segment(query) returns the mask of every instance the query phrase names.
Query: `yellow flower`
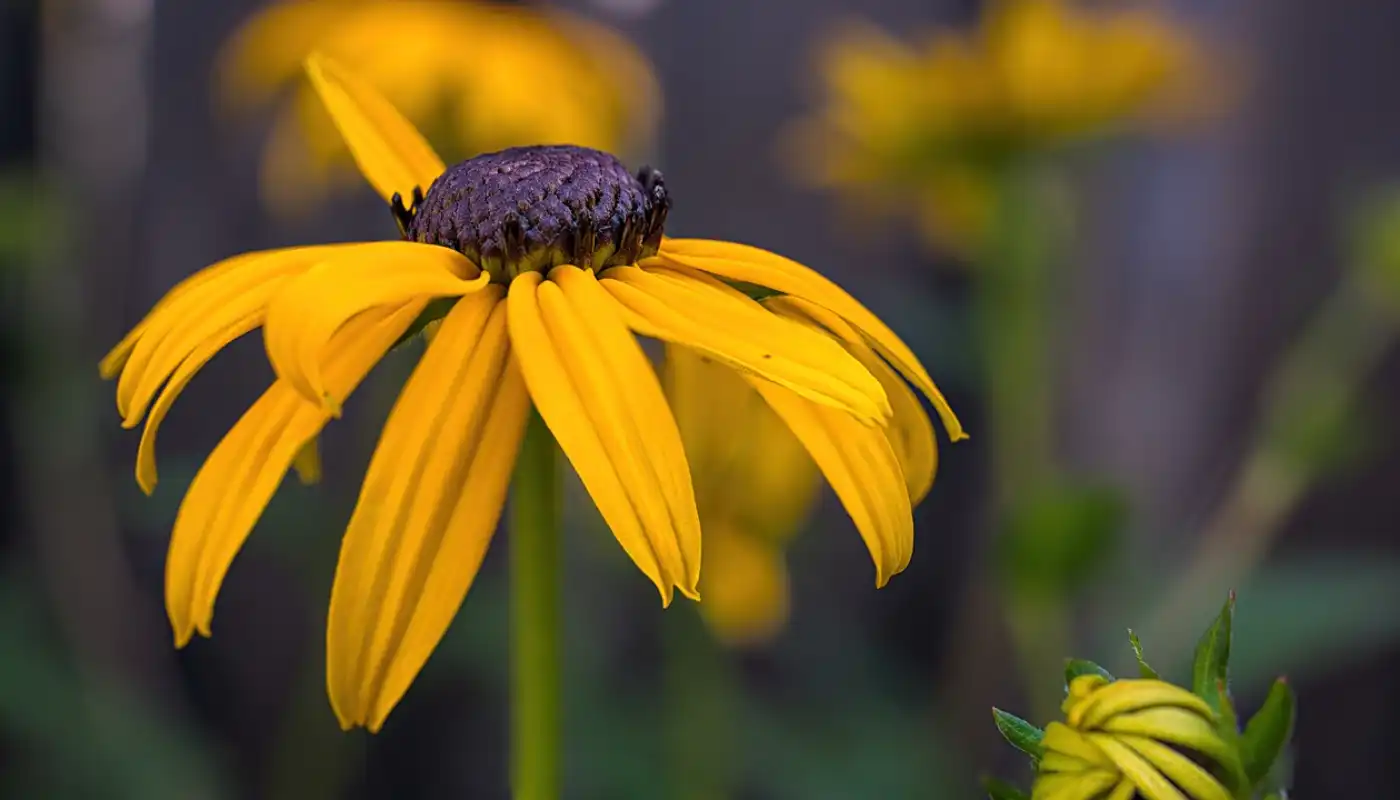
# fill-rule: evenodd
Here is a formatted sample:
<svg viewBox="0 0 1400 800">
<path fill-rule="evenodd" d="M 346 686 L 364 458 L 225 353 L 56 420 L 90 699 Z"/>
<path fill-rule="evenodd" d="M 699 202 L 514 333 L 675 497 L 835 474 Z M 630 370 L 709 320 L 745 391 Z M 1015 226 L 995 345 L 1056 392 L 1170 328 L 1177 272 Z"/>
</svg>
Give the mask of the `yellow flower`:
<svg viewBox="0 0 1400 800">
<path fill-rule="evenodd" d="M 611 30 L 566 14 L 468 0 L 284 0 L 253 17 L 225 45 L 218 77 L 230 106 L 245 110 L 269 103 L 290 87 L 293 91 L 276 118 L 264 154 L 261 183 L 266 201 L 281 214 L 303 209 L 337 183 L 351 185 L 351 162 L 333 123 L 302 76 L 301 63 L 313 51 L 323 52 L 350 66 L 413 121 L 450 146 L 450 154 L 462 158 L 519 144 L 570 143 L 616 152 L 643 146 L 653 135 L 661 98 L 648 61 L 629 43 Z"/>
<path fill-rule="evenodd" d="M 680 435 L 658 379 L 633 333 L 698 351 L 740 372 L 795 433 L 848 504 L 874 561 L 878 586 L 907 566 L 913 547 L 911 498 L 932 472 L 913 456 L 932 450 L 932 443 L 905 441 L 921 424 L 910 420 L 906 396 L 884 384 L 896 370 L 932 400 L 954 440 L 964 434 L 914 353 L 886 325 L 840 288 L 807 267 L 758 248 L 718 241 L 662 238 L 669 199 L 660 173 L 645 167 L 635 178 L 607 153 L 573 146 L 524 147 L 486 155 L 449 167 L 383 96 L 329 59 L 313 55 L 307 70 L 368 182 L 389 202 L 404 240 L 303 247 L 239 255 L 197 273 L 172 289 L 101 364 L 104 376 L 118 376 L 117 403 L 127 428 L 145 422 L 135 473 L 143 490 L 156 486 L 155 439 L 162 418 L 193 375 L 229 342 L 259 327 L 277 379 L 220 442 L 191 483 L 175 522 L 166 569 L 167 608 L 178 646 L 209 632 L 216 593 L 237 552 L 290 467 L 311 464 L 315 438 L 374 364 L 418 324 L 441 319 L 386 423 L 342 543 L 328 621 L 328 690 L 341 725 L 378 729 L 435 647 L 469 588 L 499 517 L 527 413 L 533 403 L 624 550 L 669 603 L 674 590 L 697 597 L 701 551 L 700 523 Z M 767 308 L 731 286 L 734 281 L 785 295 Z"/>
<path fill-rule="evenodd" d="M 663 381 L 692 472 L 698 509 L 703 528 L 702 615 L 716 636 L 732 646 L 760 643 L 774 636 L 787 621 L 789 604 L 787 572 L 783 548 L 806 518 L 814 502 L 819 474 L 802 445 L 744 378 L 725 365 L 685 347 L 667 346 Z"/>
<path fill-rule="evenodd" d="M 863 212 L 902 213 L 909 210 L 934 242 L 964 250 L 976 242 L 993 211 L 989 167 L 1014 156 L 1101 135 L 1148 115 L 1164 118 L 1196 110 L 1201 95 L 1200 58 L 1185 33 L 1142 4 L 1086 7 L 1067 0 L 1003 0 L 993 3 L 977 30 L 967 33 L 936 31 L 914 46 L 867 25 L 850 26 L 828 46 L 821 59 L 827 102 L 815 117 L 799 122 L 794 131 L 799 174 L 818 185 L 846 191 Z"/>
<path fill-rule="evenodd" d="M 1065 723 L 1053 722 L 1046 728 L 1043 743 L 1045 751 L 1032 793 L 1033 800 L 1131 800 L 1139 796 L 1151 800 L 1231 800 L 1235 796 L 1226 786 L 1237 772 L 1235 752 L 1218 734 L 1216 714 L 1204 700 L 1189 691 L 1158 680 L 1119 680 L 1111 682 L 1095 674 L 1074 678 L 1063 706 Z"/>
</svg>

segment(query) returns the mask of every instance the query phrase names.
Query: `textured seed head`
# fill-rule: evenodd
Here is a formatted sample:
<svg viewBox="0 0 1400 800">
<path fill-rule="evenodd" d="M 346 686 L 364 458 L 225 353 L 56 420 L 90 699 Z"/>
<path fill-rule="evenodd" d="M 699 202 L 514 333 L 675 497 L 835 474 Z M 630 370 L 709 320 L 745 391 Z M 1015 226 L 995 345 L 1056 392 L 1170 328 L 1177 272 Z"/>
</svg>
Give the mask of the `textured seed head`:
<svg viewBox="0 0 1400 800">
<path fill-rule="evenodd" d="M 634 177 L 617 158 L 604 152 L 575 146 L 530 146 L 478 156 L 447 169 L 410 211 L 403 212 L 401 222 L 406 238 L 459 250 L 502 283 L 525 271 L 544 271 L 564 263 L 594 269 L 634 262 L 657 253 L 670 203 L 660 172 L 645 167 Z"/>
</svg>

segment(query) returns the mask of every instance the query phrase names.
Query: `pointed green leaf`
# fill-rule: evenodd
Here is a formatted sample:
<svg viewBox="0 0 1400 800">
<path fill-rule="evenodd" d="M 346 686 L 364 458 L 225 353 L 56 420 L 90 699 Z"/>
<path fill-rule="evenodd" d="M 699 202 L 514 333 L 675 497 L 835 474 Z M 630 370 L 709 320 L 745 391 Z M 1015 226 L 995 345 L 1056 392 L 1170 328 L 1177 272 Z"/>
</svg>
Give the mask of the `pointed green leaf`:
<svg viewBox="0 0 1400 800">
<path fill-rule="evenodd" d="M 1221 765 L 1226 772 L 1226 782 L 1238 793 L 1248 789 L 1250 785 L 1240 755 L 1238 716 L 1223 679 L 1217 681 L 1215 696 L 1218 700 L 1218 712 L 1217 729 L 1220 737 L 1228 747 L 1231 757 Z"/>
<path fill-rule="evenodd" d="M 1193 692 L 1202 698 L 1217 711 L 1221 711 L 1223 693 L 1228 690 L 1228 669 L 1235 603 L 1235 595 L 1232 591 L 1220 613 L 1198 642 L 1193 667 Z"/>
<path fill-rule="evenodd" d="M 993 707 L 993 715 L 996 726 L 1003 736 L 1010 744 L 1030 757 L 1037 766 L 1044 753 L 1042 741 L 1044 733 L 1041 729 L 1014 715 Z"/>
<path fill-rule="evenodd" d="M 1129 638 L 1139 669 L 1140 677 L 1147 679 L 1160 680 L 1159 674 L 1145 661 L 1142 647 L 1137 634 L 1129 628 L 1128 633 Z"/>
<path fill-rule="evenodd" d="M 1029 800 L 1030 795 L 1009 783 L 993 777 L 985 777 L 982 781 L 985 790 L 990 800 Z"/>
<path fill-rule="evenodd" d="M 1295 718 L 1295 696 L 1285 677 L 1274 682 L 1264 703 L 1256 714 L 1248 721 L 1240 741 L 1240 750 L 1244 768 L 1251 784 L 1257 784 L 1268 775 L 1272 766 L 1290 738 Z"/>
<path fill-rule="evenodd" d="M 1067 687 L 1075 678 L 1085 675 L 1097 675 L 1110 682 L 1115 680 L 1114 676 L 1101 666 L 1094 662 L 1084 659 L 1066 659 L 1065 682 Z"/>
</svg>

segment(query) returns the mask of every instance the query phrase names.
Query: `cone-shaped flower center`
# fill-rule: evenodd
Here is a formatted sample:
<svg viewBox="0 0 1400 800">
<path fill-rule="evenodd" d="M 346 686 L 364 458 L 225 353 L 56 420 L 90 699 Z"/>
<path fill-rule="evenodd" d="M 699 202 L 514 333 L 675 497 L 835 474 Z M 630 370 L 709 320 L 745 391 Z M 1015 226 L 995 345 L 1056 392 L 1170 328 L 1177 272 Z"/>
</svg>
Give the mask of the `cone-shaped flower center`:
<svg viewBox="0 0 1400 800">
<path fill-rule="evenodd" d="M 670 203 L 659 171 L 644 166 L 635 177 L 612 155 L 588 148 L 561 145 L 521 147 L 476 157 L 448 168 L 408 212 L 398 211 L 407 239 L 452 248 L 472 259 L 497 282 L 505 283 L 524 271 L 546 271 L 562 264 L 596 268 L 631 263 L 657 253 Z"/>
</svg>

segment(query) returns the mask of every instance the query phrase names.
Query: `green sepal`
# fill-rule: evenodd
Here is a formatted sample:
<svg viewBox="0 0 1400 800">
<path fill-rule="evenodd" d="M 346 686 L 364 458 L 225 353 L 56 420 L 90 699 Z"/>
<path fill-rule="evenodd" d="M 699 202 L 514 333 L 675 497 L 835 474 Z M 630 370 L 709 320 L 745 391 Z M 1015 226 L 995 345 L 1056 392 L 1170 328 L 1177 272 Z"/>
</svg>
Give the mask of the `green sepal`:
<svg viewBox="0 0 1400 800">
<path fill-rule="evenodd" d="M 1239 749 L 1244 768 L 1251 785 L 1257 785 L 1268 776 L 1276 760 L 1290 739 L 1295 719 L 1296 707 L 1295 694 L 1286 679 L 1280 677 L 1273 684 L 1262 706 L 1247 723 L 1239 742 Z"/>
<path fill-rule="evenodd" d="M 1224 680 L 1220 679 L 1216 683 L 1215 695 L 1218 699 L 1217 733 L 1228 748 L 1232 758 L 1221 765 L 1228 773 L 1225 777 L 1227 784 L 1232 787 L 1235 797 L 1249 797 L 1250 782 L 1247 777 L 1240 754 L 1240 738 L 1238 717 Z"/>
<path fill-rule="evenodd" d="M 1085 675 L 1097 675 L 1109 682 L 1116 680 L 1114 676 L 1101 666 L 1094 662 L 1084 659 L 1066 659 L 1065 678 L 1066 690 L 1075 678 Z"/>
<path fill-rule="evenodd" d="M 993 707 L 992 712 L 996 726 L 1008 743 L 1031 758 L 1033 765 L 1038 769 L 1039 760 L 1044 756 L 1043 738 L 1044 734 L 1042 729 L 1014 715 Z"/>
<path fill-rule="evenodd" d="M 460 297 L 440 297 L 430 301 L 409 327 L 389 349 L 396 349 L 410 341 L 421 333 L 427 325 L 435 321 L 445 318 Z"/>
<path fill-rule="evenodd" d="M 1024 791 L 1005 781 L 992 777 L 984 777 L 981 782 L 990 800 L 1030 800 L 1030 796 Z"/>
<path fill-rule="evenodd" d="M 1140 677 L 1145 679 L 1160 680 L 1160 676 L 1145 660 L 1141 643 L 1138 636 L 1132 629 L 1128 629 L 1128 636 L 1139 669 Z"/>
<path fill-rule="evenodd" d="M 1203 635 L 1197 644 L 1192 673 L 1192 690 L 1220 714 L 1228 688 L 1230 650 L 1236 597 L 1232 590 L 1220 613 Z"/>
</svg>

